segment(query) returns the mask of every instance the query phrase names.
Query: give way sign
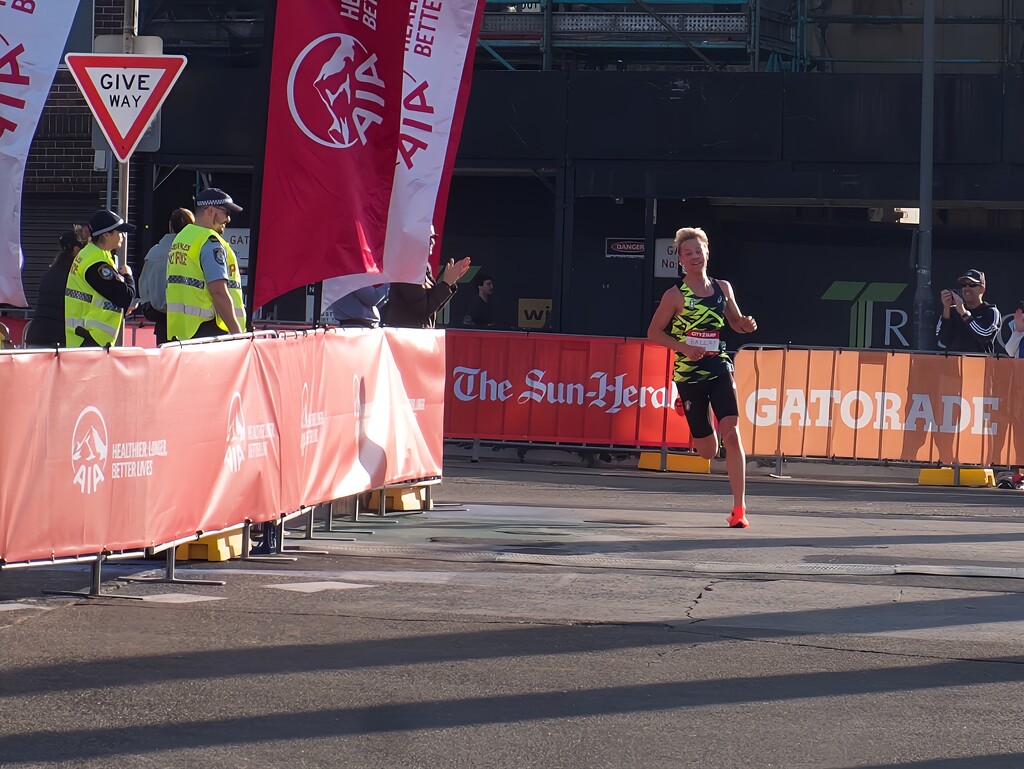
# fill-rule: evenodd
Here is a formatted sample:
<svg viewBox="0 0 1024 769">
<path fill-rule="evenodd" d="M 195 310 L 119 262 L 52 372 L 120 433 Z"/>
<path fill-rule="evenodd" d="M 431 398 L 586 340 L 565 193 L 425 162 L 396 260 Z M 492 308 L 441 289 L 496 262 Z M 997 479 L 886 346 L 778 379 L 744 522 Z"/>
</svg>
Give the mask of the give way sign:
<svg viewBox="0 0 1024 769">
<path fill-rule="evenodd" d="M 98 54 L 70 53 L 65 56 L 65 61 L 116 158 L 123 164 L 128 161 L 186 64 L 186 57 L 177 55 Z"/>
</svg>

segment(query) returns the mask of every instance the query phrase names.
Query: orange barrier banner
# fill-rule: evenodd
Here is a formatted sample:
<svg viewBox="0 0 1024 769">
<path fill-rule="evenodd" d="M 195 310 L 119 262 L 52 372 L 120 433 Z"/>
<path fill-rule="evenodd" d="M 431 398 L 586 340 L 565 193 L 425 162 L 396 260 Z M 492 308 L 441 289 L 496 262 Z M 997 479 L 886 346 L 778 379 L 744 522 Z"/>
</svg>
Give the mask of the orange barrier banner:
<svg viewBox="0 0 1024 769">
<path fill-rule="evenodd" d="M 1024 462 L 1024 360 L 920 353 L 899 353 L 853 350 L 743 348 L 736 355 L 736 374 L 740 403 L 740 428 L 749 454 L 953 463 L 968 465 L 1013 465 Z"/>
<path fill-rule="evenodd" d="M 7 563 L 155 546 L 245 522 L 271 520 L 301 507 L 412 479 L 441 475 L 444 361 L 444 333 L 424 330 L 349 330 L 236 340 L 158 349 L 114 348 L 109 351 L 23 352 L 0 354 L 0 403 L 4 404 L 0 450 L 0 556 Z"/>
<path fill-rule="evenodd" d="M 553 442 L 594 445 L 691 447 L 687 422 L 674 409 L 675 391 L 670 379 L 671 353 L 665 348 L 641 340 L 560 335 L 449 330 L 447 334 L 447 381 L 444 434 L 449 438 Z"/>
</svg>

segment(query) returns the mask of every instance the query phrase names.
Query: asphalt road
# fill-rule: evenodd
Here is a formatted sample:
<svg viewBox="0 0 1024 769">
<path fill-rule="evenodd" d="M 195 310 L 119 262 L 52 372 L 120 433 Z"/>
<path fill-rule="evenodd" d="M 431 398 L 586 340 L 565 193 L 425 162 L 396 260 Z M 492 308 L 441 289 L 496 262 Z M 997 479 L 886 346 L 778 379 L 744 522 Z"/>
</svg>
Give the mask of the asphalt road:
<svg viewBox="0 0 1024 769">
<path fill-rule="evenodd" d="M 727 482 L 721 477 L 685 477 L 631 471 L 452 460 L 429 515 L 340 525 L 341 531 L 297 543 L 330 551 L 286 562 L 183 563 L 178 575 L 227 581 L 223 587 L 126 583 L 113 578 L 158 569 L 159 561 L 108 566 L 103 590 L 112 597 L 92 600 L 42 596 L 41 588 L 86 588 L 88 571 L 72 567 L 0 573 L 0 690 L 5 704 L 0 736 L 0 767 L 129 767 L 734 767 L 1024 767 L 1024 494 L 991 490 L 925 489 L 915 485 L 752 480 L 749 530 L 725 528 Z"/>
</svg>

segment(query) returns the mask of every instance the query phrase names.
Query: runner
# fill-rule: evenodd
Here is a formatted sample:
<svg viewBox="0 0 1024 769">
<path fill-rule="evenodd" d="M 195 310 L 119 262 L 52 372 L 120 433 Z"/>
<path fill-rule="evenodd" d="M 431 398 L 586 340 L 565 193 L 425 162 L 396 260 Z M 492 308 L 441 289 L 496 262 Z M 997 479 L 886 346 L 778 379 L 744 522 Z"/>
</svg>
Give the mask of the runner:
<svg viewBox="0 0 1024 769">
<path fill-rule="evenodd" d="M 710 460 L 717 455 L 720 440 L 711 421 L 711 409 L 718 421 L 718 428 L 726 453 L 726 465 L 733 496 L 733 510 L 726 520 L 731 528 L 747 528 L 745 493 L 746 460 L 738 429 L 738 407 L 732 363 L 720 334 L 726 323 L 737 333 L 751 333 L 758 328 L 752 316 L 742 315 L 737 305 L 732 287 L 727 281 L 711 279 L 707 274 L 709 255 L 707 234 L 700 228 L 682 228 L 676 232 L 675 241 L 680 274 L 684 276 L 681 285 L 666 290 L 648 328 L 648 340 L 675 351 L 674 380 L 685 415 L 690 428 L 694 446 L 700 456 Z"/>
</svg>

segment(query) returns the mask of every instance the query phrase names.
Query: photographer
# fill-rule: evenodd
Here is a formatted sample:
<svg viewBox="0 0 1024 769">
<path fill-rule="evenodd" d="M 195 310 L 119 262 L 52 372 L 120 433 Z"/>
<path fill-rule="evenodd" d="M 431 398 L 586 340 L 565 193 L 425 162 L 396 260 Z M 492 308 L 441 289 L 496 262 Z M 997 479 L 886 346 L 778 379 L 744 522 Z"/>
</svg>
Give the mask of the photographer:
<svg viewBox="0 0 1024 769">
<path fill-rule="evenodd" d="M 946 290 L 941 291 L 942 311 L 936 330 L 939 346 L 949 352 L 994 354 L 994 342 L 1001 325 L 1001 316 L 996 306 L 982 301 L 985 290 L 985 274 L 978 270 L 972 269 L 965 272 L 959 279 L 960 291 Z"/>
</svg>

